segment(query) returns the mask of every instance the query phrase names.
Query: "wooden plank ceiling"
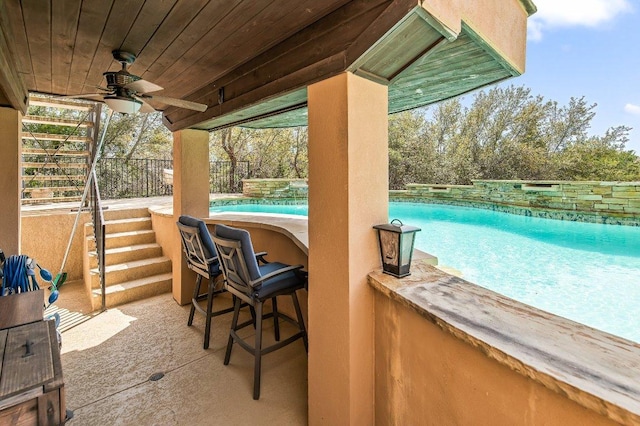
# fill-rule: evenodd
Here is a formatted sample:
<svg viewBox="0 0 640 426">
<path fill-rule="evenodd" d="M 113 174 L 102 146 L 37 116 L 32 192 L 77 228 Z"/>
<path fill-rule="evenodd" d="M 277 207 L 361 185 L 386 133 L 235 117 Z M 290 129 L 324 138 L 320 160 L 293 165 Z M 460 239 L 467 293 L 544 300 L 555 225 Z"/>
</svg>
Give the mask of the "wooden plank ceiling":
<svg viewBox="0 0 640 426">
<path fill-rule="evenodd" d="M 133 53 L 137 58 L 128 71 L 165 88 L 154 94 L 205 103 L 210 107 L 204 113 L 153 103 L 154 107 L 164 110 L 165 123 L 172 131 L 188 127 L 213 129 L 235 124 L 263 127 L 306 125 L 306 86 L 347 70 L 390 86 L 390 113 L 445 99 L 514 75 L 515 71 L 506 64 L 469 29 L 463 26 L 462 34 L 454 34 L 426 14 L 417 0 L 103 0 L 2 0 L 0 4 L 0 105 L 25 110 L 26 91 L 58 95 L 73 95 L 96 92 L 99 86 L 106 86 L 102 72 L 119 70 L 120 64 L 113 60 L 111 51 L 118 49 Z"/>
</svg>

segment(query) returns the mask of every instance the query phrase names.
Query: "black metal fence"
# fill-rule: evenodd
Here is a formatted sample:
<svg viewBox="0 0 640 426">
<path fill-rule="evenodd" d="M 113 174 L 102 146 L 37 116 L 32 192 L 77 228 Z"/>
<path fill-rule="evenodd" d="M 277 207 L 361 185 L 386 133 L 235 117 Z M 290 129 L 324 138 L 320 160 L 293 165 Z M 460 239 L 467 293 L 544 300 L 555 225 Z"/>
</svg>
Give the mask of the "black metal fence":
<svg viewBox="0 0 640 426">
<path fill-rule="evenodd" d="M 210 193 L 242 193 L 242 179 L 249 178 L 250 176 L 250 163 L 247 161 L 237 161 L 234 168 L 232 162 L 226 161 L 210 162 Z"/>
<path fill-rule="evenodd" d="M 173 195 L 173 186 L 164 179 L 164 169 L 173 169 L 172 160 L 168 159 L 131 159 L 127 160 L 123 158 L 103 158 L 98 161 L 96 169 L 102 199 L 138 198 L 169 195 Z M 242 179 L 250 177 L 250 169 L 248 161 L 237 162 L 234 169 L 231 163 L 222 161 L 210 163 L 210 193 L 235 193 L 242 192 Z"/>
<path fill-rule="evenodd" d="M 163 181 L 163 170 L 172 168 L 172 160 L 146 159 L 102 158 L 97 163 L 96 170 L 102 199 L 109 199 L 130 198 L 172 195 L 172 187 Z"/>
</svg>

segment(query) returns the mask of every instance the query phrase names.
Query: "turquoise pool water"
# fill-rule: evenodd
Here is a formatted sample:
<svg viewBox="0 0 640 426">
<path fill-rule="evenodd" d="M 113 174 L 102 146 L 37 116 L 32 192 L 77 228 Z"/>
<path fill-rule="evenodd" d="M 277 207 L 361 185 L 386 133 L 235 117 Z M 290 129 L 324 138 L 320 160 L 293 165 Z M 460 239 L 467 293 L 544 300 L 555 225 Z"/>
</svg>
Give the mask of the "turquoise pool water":
<svg viewBox="0 0 640 426">
<path fill-rule="evenodd" d="M 522 302 L 552 313 L 640 343 L 640 228 L 553 220 L 506 214 L 479 209 L 453 206 L 409 203 L 390 203 L 390 218 L 399 218 L 406 224 L 417 226 L 423 229 L 416 236 L 416 247 L 438 257 L 439 263 L 460 270 L 465 279 Z M 241 205 L 216 207 L 211 211 L 265 212 L 307 215 L 307 205 Z"/>
</svg>

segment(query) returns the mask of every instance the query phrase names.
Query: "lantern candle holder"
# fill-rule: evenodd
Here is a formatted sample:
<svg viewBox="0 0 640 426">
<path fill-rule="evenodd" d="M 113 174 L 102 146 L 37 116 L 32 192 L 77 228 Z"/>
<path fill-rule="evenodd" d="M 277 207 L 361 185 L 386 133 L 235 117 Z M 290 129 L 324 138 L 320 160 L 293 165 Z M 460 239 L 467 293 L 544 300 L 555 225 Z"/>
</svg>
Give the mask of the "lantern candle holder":
<svg viewBox="0 0 640 426">
<path fill-rule="evenodd" d="M 384 273 L 400 278 L 410 275 L 410 268 L 416 232 L 421 231 L 421 229 L 413 226 L 404 225 L 399 219 L 394 219 L 388 224 L 375 225 L 373 228 L 378 231 L 379 244 L 383 268 Z"/>
</svg>

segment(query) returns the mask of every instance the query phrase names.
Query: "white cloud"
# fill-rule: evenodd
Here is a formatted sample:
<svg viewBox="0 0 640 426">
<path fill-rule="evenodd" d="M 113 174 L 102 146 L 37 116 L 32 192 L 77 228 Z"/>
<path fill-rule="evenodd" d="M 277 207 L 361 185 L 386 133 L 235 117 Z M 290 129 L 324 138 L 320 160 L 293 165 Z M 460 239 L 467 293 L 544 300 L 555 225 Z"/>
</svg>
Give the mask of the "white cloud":
<svg viewBox="0 0 640 426">
<path fill-rule="evenodd" d="M 630 114 L 640 116 L 640 106 L 629 103 L 627 103 L 624 108 L 624 111 Z"/>
<path fill-rule="evenodd" d="M 611 21 L 616 18 L 619 14 L 632 11 L 630 0 L 533 0 L 539 10 L 529 20 L 528 36 L 532 40 L 541 40 L 545 30 L 552 28 L 579 26 L 596 27 Z"/>
</svg>

